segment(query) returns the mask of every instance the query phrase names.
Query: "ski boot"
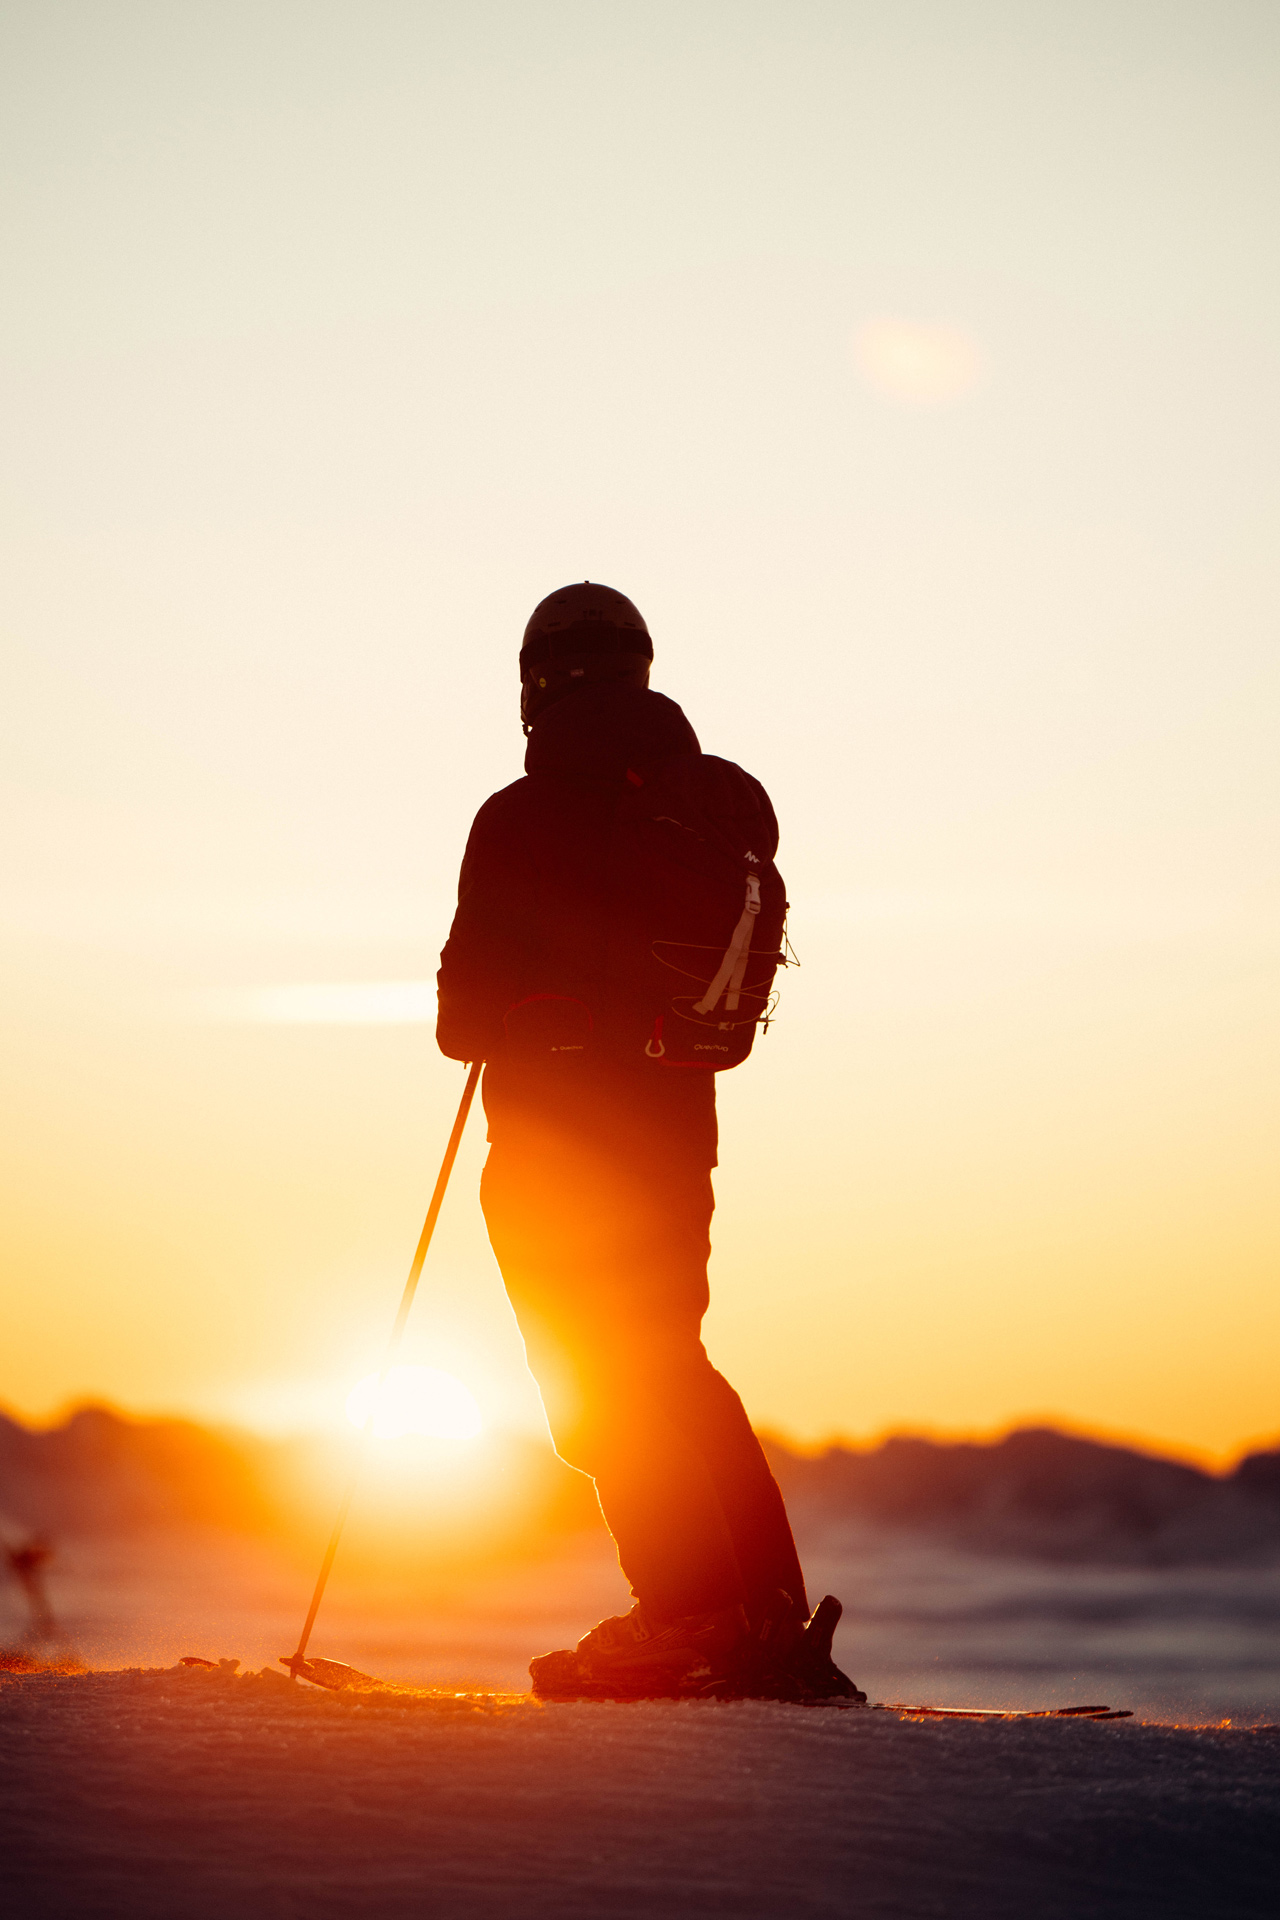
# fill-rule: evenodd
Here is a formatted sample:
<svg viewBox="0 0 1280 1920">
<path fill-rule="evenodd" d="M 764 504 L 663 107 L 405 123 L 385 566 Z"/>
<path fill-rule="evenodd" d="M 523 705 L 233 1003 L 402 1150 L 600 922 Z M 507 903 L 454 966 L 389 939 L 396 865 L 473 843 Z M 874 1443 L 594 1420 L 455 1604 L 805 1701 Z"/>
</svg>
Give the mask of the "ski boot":
<svg viewBox="0 0 1280 1920">
<path fill-rule="evenodd" d="M 843 1700 L 852 1705 L 866 1704 L 866 1695 L 836 1666 L 832 1657 L 832 1636 L 844 1610 L 835 1596 L 825 1596 L 808 1621 L 786 1592 L 779 1590 L 752 1617 L 750 1635 L 731 1670 L 713 1677 L 704 1688 L 705 1696 L 726 1699 L 763 1699 L 811 1705 L 824 1700 Z"/>
<path fill-rule="evenodd" d="M 828 1594 L 822 1600 L 805 1626 L 788 1663 L 787 1671 L 803 1691 L 803 1697 L 809 1700 L 845 1700 L 854 1705 L 866 1705 L 867 1695 L 835 1664 L 832 1654 L 833 1635 L 843 1612 L 842 1602 Z"/>
<path fill-rule="evenodd" d="M 626 1615 L 607 1618 L 585 1635 L 573 1650 L 558 1650 L 531 1660 L 530 1671 L 535 1697 L 549 1700 L 626 1700 L 699 1697 L 738 1668 L 751 1639 L 745 1609 L 737 1606 L 660 1623 L 638 1602 Z"/>
</svg>

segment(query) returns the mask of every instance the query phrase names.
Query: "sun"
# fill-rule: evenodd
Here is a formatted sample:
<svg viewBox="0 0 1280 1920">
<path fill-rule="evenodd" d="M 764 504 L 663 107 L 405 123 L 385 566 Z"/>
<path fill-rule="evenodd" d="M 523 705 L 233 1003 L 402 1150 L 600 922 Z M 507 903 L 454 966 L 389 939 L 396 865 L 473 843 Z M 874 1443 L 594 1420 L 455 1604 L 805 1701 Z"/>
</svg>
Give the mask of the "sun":
<svg viewBox="0 0 1280 1920">
<path fill-rule="evenodd" d="M 378 1404 L 373 1423 L 374 1437 L 391 1438 L 412 1435 L 451 1439 L 470 1439 L 481 1433 L 483 1422 L 477 1403 L 467 1388 L 456 1377 L 437 1369 L 421 1366 L 398 1366 L 391 1369 L 378 1396 L 378 1374 L 370 1374 L 357 1383 L 346 1398 L 346 1416 L 355 1426 L 363 1428 L 377 1397 Z"/>
</svg>

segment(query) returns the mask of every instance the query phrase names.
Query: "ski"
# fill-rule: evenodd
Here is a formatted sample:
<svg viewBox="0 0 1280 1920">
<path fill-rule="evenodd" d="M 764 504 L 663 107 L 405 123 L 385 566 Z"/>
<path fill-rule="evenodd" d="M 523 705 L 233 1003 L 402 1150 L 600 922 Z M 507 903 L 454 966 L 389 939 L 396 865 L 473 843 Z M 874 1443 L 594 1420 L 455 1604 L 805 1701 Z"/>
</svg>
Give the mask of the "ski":
<svg viewBox="0 0 1280 1920">
<path fill-rule="evenodd" d="M 876 1702 L 873 1709 L 918 1717 L 1020 1720 L 1047 1718 L 1110 1720 L 1133 1717 L 1132 1709 L 1112 1709 L 1106 1705 L 1084 1705 L 1042 1709 L 1017 1709 L 998 1707 L 963 1708 L 884 1702 Z"/>
<path fill-rule="evenodd" d="M 955 1707 L 878 1701 L 865 1708 L 863 1703 L 834 1699 L 800 1704 L 828 1705 L 856 1711 L 865 1710 L 889 1712 L 905 1716 L 970 1720 L 1028 1720 L 1053 1718 L 1098 1721 L 1133 1717 L 1132 1710 L 1113 1708 L 1105 1704 L 1089 1704 L 1050 1708 L 1022 1709 L 1003 1707 Z M 397 1691 L 393 1687 L 342 1662 L 322 1658 L 302 1659 L 282 1655 L 279 1663 L 309 1683 L 331 1691 Z M 598 1697 L 603 1701 L 615 1696 L 603 1692 Z M 672 1698 L 680 1697 L 673 1689 Z"/>
</svg>

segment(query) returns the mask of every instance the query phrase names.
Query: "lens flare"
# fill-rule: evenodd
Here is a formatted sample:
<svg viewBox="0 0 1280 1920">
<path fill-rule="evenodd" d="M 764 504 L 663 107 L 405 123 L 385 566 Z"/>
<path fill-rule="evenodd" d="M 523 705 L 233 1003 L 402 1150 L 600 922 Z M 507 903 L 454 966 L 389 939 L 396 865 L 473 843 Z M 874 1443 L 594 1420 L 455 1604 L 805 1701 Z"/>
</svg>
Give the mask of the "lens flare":
<svg viewBox="0 0 1280 1920">
<path fill-rule="evenodd" d="M 868 383 L 890 397 L 918 406 L 939 405 L 956 399 L 975 385 L 981 372 L 981 357 L 975 342 L 954 327 L 884 318 L 867 323 L 856 336 L 854 347 L 858 366 Z"/>
<path fill-rule="evenodd" d="M 396 1438 L 407 1435 L 420 1435 L 434 1438 L 467 1439 L 479 1435 L 483 1424 L 477 1403 L 467 1388 L 451 1374 L 421 1365 L 392 1367 L 378 1395 L 378 1374 L 369 1374 L 352 1389 L 346 1401 L 347 1418 L 357 1427 L 364 1427 L 376 1399 L 378 1403 L 372 1430 L 377 1438 Z"/>
</svg>

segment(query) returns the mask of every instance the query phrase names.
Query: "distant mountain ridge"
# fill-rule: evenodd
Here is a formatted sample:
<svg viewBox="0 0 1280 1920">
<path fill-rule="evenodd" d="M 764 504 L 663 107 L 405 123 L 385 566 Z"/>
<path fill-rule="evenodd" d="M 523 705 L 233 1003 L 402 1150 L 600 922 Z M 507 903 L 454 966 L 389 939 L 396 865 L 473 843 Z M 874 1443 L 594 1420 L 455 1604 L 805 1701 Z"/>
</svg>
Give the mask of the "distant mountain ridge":
<svg viewBox="0 0 1280 1920">
<path fill-rule="evenodd" d="M 1021 1429 L 993 1442 L 946 1442 L 898 1435 L 865 1450 L 837 1444 L 816 1455 L 799 1454 L 775 1438 L 765 1442 L 803 1547 L 855 1545 L 858 1534 L 874 1528 L 945 1541 L 974 1553 L 1066 1562 L 1143 1565 L 1246 1565 L 1280 1561 L 1280 1450 L 1248 1455 L 1227 1475 L 1050 1429 Z M 0 1414 L 0 1521 L 7 1531 L 97 1537 L 193 1525 L 220 1527 L 251 1535 L 308 1536 L 331 1500 L 341 1448 L 332 1441 L 271 1441 L 176 1420 L 134 1420 L 102 1407 L 85 1407 L 51 1430 L 34 1430 Z M 497 1465 L 524 1550 L 539 1539 L 600 1524 L 589 1484 L 534 1442 L 510 1438 Z M 305 1479 L 313 1491 L 300 1505 L 296 1489 Z"/>
<path fill-rule="evenodd" d="M 78 1408 L 58 1427 L 34 1430 L 0 1413 L 0 1517 L 37 1531 L 49 1529 L 90 1537 L 183 1523 L 226 1525 L 251 1533 L 270 1523 L 273 1516 L 263 1485 L 264 1445 L 247 1433 L 228 1437 L 192 1422 L 128 1418 L 102 1406 Z"/>
<path fill-rule="evenodd" d="M 36 1431 L 0 1413 L 0 1535 L 33 1534 L 99 1539 L 196 1527 L 221 1529 L 311 1551 L 327 1535 L 339 1493 L 349 1471 L 354 1433 L 271 1440 L 240 1430 L 213 1429 L 179 1419 L 133 1419 L 101 1406 L 78 1408 L 58 1427 Z M 347 1538 L 348 1556 L 355 1540 L 375 1556 L 415 1549 L 429 1554 L 527 1552 L 548 1532 L 559 1536 L 600 1522 L 591 1484 L 532 1439 L 504 1435 L 477 1472 L 434 1476 L 429 1463 L 416 1477 L 392 1476 L 391 1496 L 376 1470 L 366 1472 Z"/>
<path fill-rule="evenodd" d="M 870 1526 L 920 1533 L 977 1553 L 1069 1562 L 1144 1565 L 1247 1564 L 1280 1561 L 1280 1451 L 1249 1454 L 1225 1477 L 1188 1464 L 1046 1428 L 1020 1429 L 994 1442 L 943 1442 L 898 1435 L 864 1451 L 836 1445 L 815 1456 L 800 1456 L 780 1442 L 765 1441 L 771 1464 L 783 1489 L 798 1537 L 835 1544 L 852 1529 Z"/>
</svg>

